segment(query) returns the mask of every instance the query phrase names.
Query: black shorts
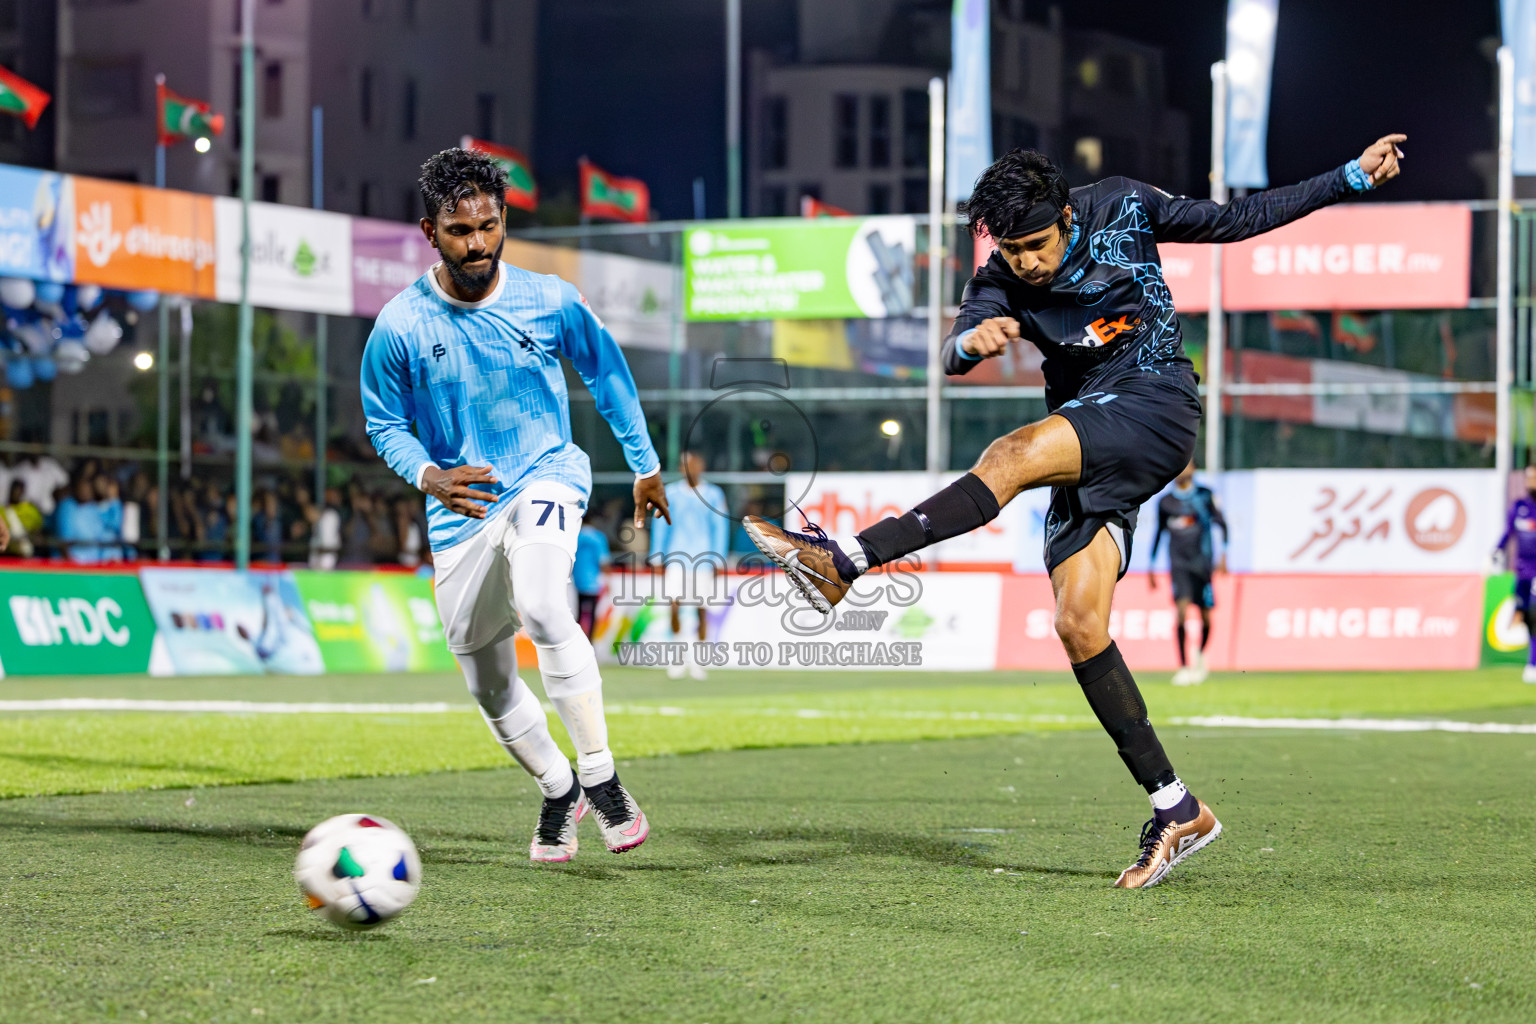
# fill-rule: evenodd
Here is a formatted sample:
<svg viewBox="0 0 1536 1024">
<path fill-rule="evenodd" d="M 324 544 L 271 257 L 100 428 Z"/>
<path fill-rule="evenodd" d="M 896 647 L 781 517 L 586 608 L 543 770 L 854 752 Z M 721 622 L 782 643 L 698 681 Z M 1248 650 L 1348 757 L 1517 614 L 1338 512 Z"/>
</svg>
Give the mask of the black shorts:
<svg viewBox="0 0 1536 1024">
<path fill-rule="evenodd" d="M 1122 551 L 1121 577 L 1128 567 L 1139 508 L 1180 473 L 1192 457 L 1202 412 L 1194 372 L 1175 366 L 1162 366 L 1159 373 L 1133 368 L 1094 384 L 1095 389 L 1063 404 L 1052 413 L 1064 418 L 1075 428 L 1082 451 L 1080 482 L 1074 486 L 1053 488 L 1045 526 L 1045 563 L 1049 572 L 1089 544 L 1101 529 L 1109 527 Z"/>
<path fill-rule="evenodd" d="M 1175 601 L 1185 600 L 1205 609 L 1214 608 L 1212 577 L 1210 573 L 1175 566 L 1170 572 L 1173 596 Z"/>
</svg>

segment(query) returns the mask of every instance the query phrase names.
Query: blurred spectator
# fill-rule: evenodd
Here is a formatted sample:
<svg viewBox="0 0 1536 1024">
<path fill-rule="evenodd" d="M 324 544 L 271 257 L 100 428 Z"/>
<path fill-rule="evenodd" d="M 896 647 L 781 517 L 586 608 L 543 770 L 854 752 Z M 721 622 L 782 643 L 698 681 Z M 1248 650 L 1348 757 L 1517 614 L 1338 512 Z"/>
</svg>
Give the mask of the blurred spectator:
<svg viewBox="0 0 1536 1024">
<path fill-rule="evenodd" d="M 345 522 L 341 562 L 350 566 L 371 563 L 371 544 L 372 530 L 370 520 L 372 510 L 370 499 L 360 486 L 352 485 L 349 496 L 350 514 Z"/>
<path fill-rule="evenodd" d="M 283 546 L 284 538 L 282 522 L 277 494 L 274 490 L 266 489 L 261 492 L 257 512 L 253 515 L 251 528 L 253 544 L 257 549 L 259 561 L 274 564 L 283 563 Z"/>
<path fill-rule="evenodd" d="M 70 561 L 82 564 L 92 564 L 101 561 L 102 551 L 99 543 L 103 535 L 102 511 L 94 499 L 94 490 L 90 479 L 83 476 L 76 480 L 73 490 L 58 502 L 55 509 L 55 533 L 63 545 L 66 556 Z"/>
<path fill-rule="evenodd" d="M 36 505 L 45 517 L 53 514 L 56 510 L 55 493 L 69 484 L 70 477 L 57 460 L 49 456 L 21 455 L 11 470 L 11 478 L 24 481 L 27 500 Z"/>
<path fill-rule="evenodd" d="M 103 544 L 99 552 L 99 559 L 105 561 L 121 561 L 124 556 L 120 542 L 123 536 L 124 510 L 117 481 L 106 473 L 98 473 L 93 480 L 92 489 L 95 500 L 98 525 L 97 540 Z"/>
<path fill-rule="evenodd" d="M 577 596 L 577 619 L 584 633 L 590 641 L 596 625 L 596 609 L 603 585 L 603 571 L 610 562 L 610 547 L 607 534 L 594 523 L 584 522 L 579 532 L 573 566 L 572 578 Z"/>
<path fill-rule="evenodd" d="M 308 515 L 312 513 L 311 528 L 311 568 L 329 570 L 336 567 L 342 544 L 341 516 L 339 511 L 340 493 L 336 488 L 327 488 L 324 495 L 324 507 L 311 505 Z"/>
<path fill-rule="evenodd" d="M 20 557 L 32 557 L 36 552 L 36 539 L 41 538 L 43 530 L 43 515 L 36 505 L 27 499 L 25 482 L 20 479 L 12 479 L 8 489 L 8 501 L 2 513 L 9 528 L 10 540 L 5 552 Z"/>
<path fill-rule="evenodd" d="M 394 503 L 395 529 L 398 553 L 397 558 L 400 565 L 415 570 L 425 559 L 430 565 L 430 552 L 426 544 L 426 532 L 417 514 L 422 504 L 402 496 Z"/>
</svg>

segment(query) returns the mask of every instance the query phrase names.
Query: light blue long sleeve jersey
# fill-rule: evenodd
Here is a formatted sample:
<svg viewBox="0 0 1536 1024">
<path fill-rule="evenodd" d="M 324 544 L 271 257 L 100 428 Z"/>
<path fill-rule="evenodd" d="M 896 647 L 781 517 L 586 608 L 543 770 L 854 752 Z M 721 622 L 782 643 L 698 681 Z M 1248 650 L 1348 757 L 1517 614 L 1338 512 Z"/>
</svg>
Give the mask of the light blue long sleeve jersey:
<svg viewBox="0 0 1536 1024">
<path fill-rule="evenodd" d="M 498 483 L 477 487 L 498 495 L 499 503 L 489 507 L 490 517 L 504 513 L 518 493 L 534 480 L 560 482 L 588 497 L 591 485 L 590 459 L 572 442 L 566 382 L 557 356 L 570 359 L 623 448 L 628 466 L 639 474 L 651 474 L 660 464 L 648 434 L 632 375 L 617 343 L 571 283 L 501 263 L 499 282 L 484 300 L 466 304 L 442 291 L 431 269 L 389 302 L 379 314 L 362 358 L 361 389 L 368 435 L 380 455 L 397 474 L 418 487 L 425 467 L 490 466 Z M 461 516 L 428 495 L 429 542 L 434 551 L 442 551 L 474 535 L 489 521 Z"/>
<path fill-rule="evenodd" d="M 703 479 L 695 490 L 685 479 L 679 479 L 665 487 L 671 522 L 658 518 L 652 520 L 650 556 L 682 555 L 693 556 L 713 554 L 725 559 L 728 551 L 729 509 L 725 495 L 720 487 Z"/>
</svg>

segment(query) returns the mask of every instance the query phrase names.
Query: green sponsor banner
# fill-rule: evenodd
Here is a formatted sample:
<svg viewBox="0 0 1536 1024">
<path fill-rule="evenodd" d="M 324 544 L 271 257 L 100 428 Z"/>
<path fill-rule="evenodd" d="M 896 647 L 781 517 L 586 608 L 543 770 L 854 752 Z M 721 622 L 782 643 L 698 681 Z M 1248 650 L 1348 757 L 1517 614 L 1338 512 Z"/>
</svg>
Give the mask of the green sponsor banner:
<svg viewBox="0 0 1536 1024">
<path fill-rule="evenodd" d="M 8 675 L 142 673 L 148 670 L 156 630 L 136 574 L 29 571 L 0 571 L 0 666 Z"/>
<path fill-rule="evenodd" d="M 454 670 L 457 666 L 446 646 L 429 579 L 397 573 L 295 571 L 293 575 L 328 672 L 386 672 Z"/>
<path fill-rule="evenodd" d="M 793 319 L 879 318 L 904 316 L 913 312 L 916 221 L 912 217 L 894 216 L 710 223 L 690 228 L 685 234 L 686 319 L 693 321 Z"/>
<path fill-rule="evenodd" d="M 1521 665 L 1526 662 L 1529 643 L 1527 627 L 1514 619 L 1514 576 L 1509 572 L 1488 577 L 1485 586 L 1485 613 L 1483 623 L 1481 663 L 1485 666 L 1506 664 Z"/>
</svg>

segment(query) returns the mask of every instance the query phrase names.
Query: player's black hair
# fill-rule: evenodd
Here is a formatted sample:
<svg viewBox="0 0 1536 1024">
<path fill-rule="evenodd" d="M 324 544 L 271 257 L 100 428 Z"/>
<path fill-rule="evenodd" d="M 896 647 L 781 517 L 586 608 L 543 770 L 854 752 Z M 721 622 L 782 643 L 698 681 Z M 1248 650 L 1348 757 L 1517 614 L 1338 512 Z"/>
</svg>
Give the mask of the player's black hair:
<svg viewBox="0 0 1536 1024">
<path fill-rule="evenodd" d="M 505 172 L 499 165 L 483 154 L 459 148 L 450 148 L 433 155 L 422 165 L 419 186 L 427 218 L 435 221 L 438 212 L 445 207 L 451 213 L 461 201 L 477 193 L 493 197 L 499 209 L 504 208 L 507 180 Z"/>
<path fill-rule="evenodd" d="M 1037 203 L 1045 202 L 1059 212 L 1069 204 L 1068 186 L 1064 175 L 1049 158 L 1037 151 L 1015 148 L 989 166 L 976 180 L 971 197 L 964 205 L 973 235 L 985 231 L 995 240 L 1017 237 L 1026 216 Z M 1055 222 L 1063 232 L 1067 229 L 1067 218 L 1062 213 Z"/>
</svg>

